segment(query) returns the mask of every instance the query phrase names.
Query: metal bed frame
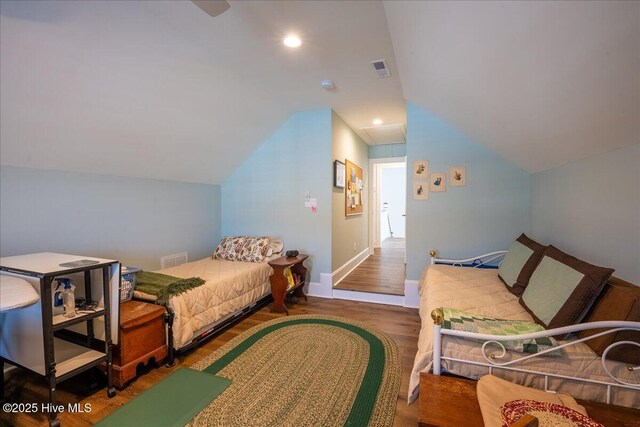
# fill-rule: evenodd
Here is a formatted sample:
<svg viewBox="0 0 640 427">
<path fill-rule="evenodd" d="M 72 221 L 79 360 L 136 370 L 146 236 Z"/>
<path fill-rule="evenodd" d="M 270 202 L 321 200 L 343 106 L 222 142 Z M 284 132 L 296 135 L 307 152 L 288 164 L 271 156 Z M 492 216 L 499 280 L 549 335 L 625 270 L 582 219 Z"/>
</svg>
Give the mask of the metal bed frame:
<svg viewBox="0 0 640 427">
<path fill-rule="evenodd" d="M 622 345 L 630 345 L 640 348 L 640 343 L 633 341 L 621 341 L 613 343 L 604 350 L 601 357 L 602 367 L 612 381 L 603 381 L 580 377 L 549 373 L 516 366 L 530 359 L 542 356 L 547 353 L 620 331 L 640 331 L 640 322 L 622 321 L 604 321 L 584 323 L 532 333 L 515 335 L 493 335 L 446 329 L 442 327 L 444 320 L 443 309 L 439 308 L 432 311 L 431 316 L 434 322 L 433 375 L 440 375 L 442 371 L 442 360 L 464 363 L 487 367 L 490 375 L 497 369 L 531 374 L 544 377 L 544 390 L 549 392 L 549 378 L 555 378 L 599 385 L 606 386 L 606 404 L 611 403 L 611 394 L 612 388 L 619 388 L 633 390 L 640 392 L 640 383 L 632 383 L 621 379 L 612 374 L 606 363 L 609 351 L 615 347 Z M 606 329 L 606 330 L 585 338 L 570 341 L 548 350 L 509 361 L 502 361 L 508 352 L 502 342 L 506 340 L 522 340 L 563 335 L 591 329 Z M 480 341 L 484 341 L 482 345 L 482 352 L 485 362 L 478 362 L 442 355 L 442 340 L 444 336 L 465 338 Z M 437 258 L 437 252 L 433 250 L 430 252 L 431 264 L 441 264 L 474 268 L 498 268 L 501 261 L 496 265 L 488 264 L 503 257 L 507 251 L 497 251 L 462 260 L 454 260 Z M 640 372 L 640 366 L 627 365 L 626 369 L 631 372 Z M 498 352 L 490 352 L 489 347 L 493 345 L 498 347 Z"/>
<path fill-rule="evenodd" d="M 172 367 L 175 363 L 175 356 L 184 354 L 201 344 L 204 341 L 230 327 L 238 321 L 244 318 L 248 315 L 261 308 L 269 302 L 271 298 L 271 291 L 264 295 L 264 296 L 242 308 L 220 319 L 216 322 L 212 324 L 210 328 L 201 333 L 189 343 L 179 349 L 174 349 L 173 326 L 175 315 L 171 307 L 167 304 L 161 305 L 166 309 L 165 322 L 167 325 L 167 339 L 168 351 L 166 367 Z"/>
</svg>

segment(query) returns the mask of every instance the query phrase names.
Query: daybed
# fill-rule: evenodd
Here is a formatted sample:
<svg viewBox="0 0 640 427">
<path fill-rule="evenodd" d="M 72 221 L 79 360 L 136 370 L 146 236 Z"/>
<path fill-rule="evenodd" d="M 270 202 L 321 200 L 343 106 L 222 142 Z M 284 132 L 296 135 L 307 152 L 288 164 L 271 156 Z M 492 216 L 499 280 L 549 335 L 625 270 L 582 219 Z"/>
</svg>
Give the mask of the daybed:
<svg viewBox="0 0 640 427">
<path fill-rule="evenodd" d="M 587 323 L 520 336 L 524 338 L 547 336 L 558 336 L 562 356 L 534 355 L 505 350 L 495 343 L 483 344 L 488 341 L 505 341 L 505 337 L 478 334 L 457 330 L 445 329 L 433 322 L 442 323 L 442 307 L 448 307 L 492 318 L 531 321 L 535 320 L 520 301 L 521 297 L 514 295 L 499 277 L 497 269 L 486 269 L 482 257 L 495 260 L 507 252 L 502 251 L 484 255 L 474 259 L 456 261 L 436 259 L 432 250 L 432 264 L 426 269 L 420 282 L 420 314 L 422 321 L 417 352 L 409 386 L 410 403 L 417 398 L 420 372 L 427 372 L 433 369 L 435 374 L 448 373 L 474 379 L 490 373 L 522 385 L 554 391 L 560 390 L 580 399 L 618 404 L 623 406 L 640 407 L 640 367 L 636 364 L 607 360 L 607 352 L 622 354 L 623 358 L 636 360 L 640 354 L 640 323 L 628 321 L 598 323 L 599 326 L 627 334 L 625 344 L 615 344 L 604 350 L 602 358 L 580 338 L 573 335 L 565 337 L 568 328 L 574 331 L 590 328 Z M 610 292 L 617 279 L 611 279 L 603 293 Z M 603 320 L 592 312 L 588 320 Z M 508 370 L 498 365 L 508 363 Z M 633 309 L 636 317 L 638 309 L 637 304 Z M 473 262 L 465 267 L 460 267 L 466 262 Z M 587 381 L 575 381 L 576 376 Z M 624 317 L 611 320 L 624 320 Z M 570 342 L 576 343 L 561 347 Z"/>
<path fill-rule="evenodd" d="M 211 257 L 158 271 L 156 272 L 179 278 L 199 277 L 205 280 L 205 284 L 171 297 L 165 305 L 168 313 L 168 324 L 169 365 L 173 362 L 174 350 L 187 350 L 238 317 L 249 312 L 261 302 L 269 298 L 271 291 L 270 280 L 273 270 L 268 264 L 269 260 L 279 257 L 283 247 L 282 240 L 268 238 L 270 250 L 263 251 L 262 256 L 252 257 L 240 256 L 240 244 L 235 244 L 232 239 L 243 239 L 244 237 L 225 237 Z M 154 302 L 157 297 L 135 290 L 134 298 Z M 238 259 L 254 259 L 252 263 Z"/>
</svg>

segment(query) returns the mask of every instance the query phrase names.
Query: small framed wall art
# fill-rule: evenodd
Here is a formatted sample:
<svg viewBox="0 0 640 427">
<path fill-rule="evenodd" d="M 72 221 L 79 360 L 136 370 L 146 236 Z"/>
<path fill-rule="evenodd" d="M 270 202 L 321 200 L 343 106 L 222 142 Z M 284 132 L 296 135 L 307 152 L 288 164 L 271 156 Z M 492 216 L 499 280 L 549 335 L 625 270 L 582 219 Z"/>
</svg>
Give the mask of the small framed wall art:
<svg viewBox="0 0 640 427">
<path fill-rule="evenodd" d="M 335 159 L 334 164 L 334 187 L 339 188 L 345 188 L 345 181 L 346 172 L 345 163 Z"/>
<path fill-rule="evenodd" d="M 429 188 L 431 192 L 446 192 L 446 173 L 431 173 L 430 178 L 429 184 Z"/>
<path fill-rule="evenodd" d="M 429 176 L 428 169 L 428 160 L 417 160 L 413 162 L 413 180 L 428 180 Z"/>
<path fill-rule="evenodd" d="M 417 181 L 413 183 L 413 199 L 416 200 L 428 200 L 428 182 L 426 181 Z"/>
<path fill-rule="evenodd" d="M 466 167 L 462 166 L 455 166 L 449 168 L 449 184 L 452 186 L 466 186 L 466 178 L 467 176 L 466 171 Z"/>
</svg>

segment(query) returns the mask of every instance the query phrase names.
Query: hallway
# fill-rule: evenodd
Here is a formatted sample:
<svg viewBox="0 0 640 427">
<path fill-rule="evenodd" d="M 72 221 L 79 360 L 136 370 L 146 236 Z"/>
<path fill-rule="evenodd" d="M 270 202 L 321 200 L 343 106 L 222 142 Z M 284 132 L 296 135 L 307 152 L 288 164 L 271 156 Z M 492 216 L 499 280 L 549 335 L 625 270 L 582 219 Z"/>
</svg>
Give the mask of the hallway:
<svg viewBox="0 0 640 427">
<path fill-rule="evenodd" d="M 382 243 L 381 248 L 375 248 L 373 256 L 372 254 L 354 270 L 333 288 L 335 289 L 397 295 L 404 295 L 405 269 L 405 239 L 401 238 L 387 238 Z"/>
</svg>

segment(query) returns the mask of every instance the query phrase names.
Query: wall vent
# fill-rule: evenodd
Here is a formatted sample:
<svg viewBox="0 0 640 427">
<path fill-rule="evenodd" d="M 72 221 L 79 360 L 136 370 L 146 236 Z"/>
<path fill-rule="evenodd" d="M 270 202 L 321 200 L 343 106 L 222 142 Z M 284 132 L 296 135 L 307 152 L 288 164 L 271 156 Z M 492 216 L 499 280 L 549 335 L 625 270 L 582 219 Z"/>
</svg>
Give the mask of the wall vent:
<svg viewBox="0 0 640 427">
<path fill-rule="evenodd" d="M 390 72 L 386 62 L 386 60 L 382 59 L 380 60 L 372 61 L 371 64 L 372 64 L 377 75 L 377 77 L 381 78 L 390 76 Z"/>
<path fill-rule="evenodd" d="M 160 261 L 161 263 L 161 269 L 172 268 L 170 267 L 175 267 L 188 262 L 188 255 L 187 251 L 182 253 L 174 254 L 161 257 Z"/>
</svg>

